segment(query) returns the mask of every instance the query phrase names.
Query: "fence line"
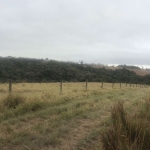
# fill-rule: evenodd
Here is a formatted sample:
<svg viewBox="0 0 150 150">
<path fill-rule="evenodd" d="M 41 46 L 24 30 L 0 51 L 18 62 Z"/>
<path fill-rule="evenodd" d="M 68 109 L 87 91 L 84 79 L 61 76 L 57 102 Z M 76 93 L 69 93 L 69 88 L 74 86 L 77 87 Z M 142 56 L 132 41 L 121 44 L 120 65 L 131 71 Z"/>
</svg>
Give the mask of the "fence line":
<svg viewBox="0 0 150 150">
<path fill-rule="evenodd" d="M 133 84 L 129 83 L 129 87 L 132 88 L 133 86 L 133 88 L 137 87 L 141 88 L 145 88 L 150 87 L 148 85 L 138 84 Z M 12 93 L 12 81 L 10 78 L 9 83 L 9 93 Z M 60 84 L 60 94 L 62 94 L 63 90 L 63 81 L 61 81 Z M 85 90 L 88 91 L 88 80 L 86 80 L 85 85 Z M 101 84 L 100 88 L 101 87 L 102 90 L 104 87 L 104 83 L 102 80 Z M 112 83 L 112 89 L 117 86 L 114 85 L 118 84 L 113 82 Z M 124 84 L 120 82 L 121 83 L 118 83 L 120 88 L 122 88 L 122 84 Z M 124 83 L 125 85 L 126 89 L 128 87 L 128 83 Z"/>
</svg>

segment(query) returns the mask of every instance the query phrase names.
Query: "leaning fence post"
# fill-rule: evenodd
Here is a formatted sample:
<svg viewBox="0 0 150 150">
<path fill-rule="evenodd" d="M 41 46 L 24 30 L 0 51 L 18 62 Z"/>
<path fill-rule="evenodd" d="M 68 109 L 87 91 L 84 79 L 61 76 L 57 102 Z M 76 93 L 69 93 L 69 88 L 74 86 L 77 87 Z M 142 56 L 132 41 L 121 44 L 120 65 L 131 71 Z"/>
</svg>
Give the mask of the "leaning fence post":
<svg viewBox="0 0 150 150">
<path fill-rule="evenodd" d="M 62 86 L 63 82 L 61 80 L 60 85 L 60 95 L 62 92 Z"/>
<path fill-rule="evenodd" d="M 12 91 L 12 80 L 10 78 L 9 83 L 9 93 L 13 92 Z"/>
</svg>

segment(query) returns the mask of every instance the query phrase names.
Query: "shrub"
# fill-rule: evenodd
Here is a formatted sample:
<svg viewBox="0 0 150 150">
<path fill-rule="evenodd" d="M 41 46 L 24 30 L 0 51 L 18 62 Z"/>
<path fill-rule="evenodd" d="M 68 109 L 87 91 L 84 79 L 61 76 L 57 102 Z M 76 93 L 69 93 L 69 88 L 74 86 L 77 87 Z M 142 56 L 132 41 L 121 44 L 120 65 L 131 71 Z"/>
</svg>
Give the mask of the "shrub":
<svg viewBox="0 0 150 150">
<path fill-rule="evenodd" d="M 20 104 L 24 103 L 25 102 L 25 98 L 23 96 L 19 95 L 17 95 L 9 94 L 3 101 L 3 105 L 7 107 L 9 109 L 16 109 L 16 107 Z"/>
</svg>

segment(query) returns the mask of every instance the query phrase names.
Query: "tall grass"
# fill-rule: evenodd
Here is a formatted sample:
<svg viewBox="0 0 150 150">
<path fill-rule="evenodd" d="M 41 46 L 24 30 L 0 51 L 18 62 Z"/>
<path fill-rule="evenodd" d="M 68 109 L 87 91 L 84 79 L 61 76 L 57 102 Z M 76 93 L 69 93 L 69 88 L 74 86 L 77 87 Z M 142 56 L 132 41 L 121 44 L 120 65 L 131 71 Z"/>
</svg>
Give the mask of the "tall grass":
<svg viewBox="0 0 150 150">
<path fill-rule="evenodd" d="M 139 113 L 132 115 L 127 114 L 124 109 L 123 105 L 124 104 L 120 102 L 118 103 L 112 108 L 111 113 L 112 124 L 103 132 L 102 137 L 102 141 L 104 150 L 149 150 L 150 148 L 150 129 L 149 122 L 150 124 L 150 119 L 148 119 L 148 115 L 150 118 L 150 112 L 149 110 L 149 114 L 143 113 L 144 110 L 144 113 L 146 109 L 150 110 L 150 107 L 148 105 L 150 102 L 150 101 L 146 101 L 145 105 L 144 103 L 144 108 L 141 109 Z M 141 113 L 145 114 L 144 115 L 143 114 L 141 118 Z"/>
</svg>

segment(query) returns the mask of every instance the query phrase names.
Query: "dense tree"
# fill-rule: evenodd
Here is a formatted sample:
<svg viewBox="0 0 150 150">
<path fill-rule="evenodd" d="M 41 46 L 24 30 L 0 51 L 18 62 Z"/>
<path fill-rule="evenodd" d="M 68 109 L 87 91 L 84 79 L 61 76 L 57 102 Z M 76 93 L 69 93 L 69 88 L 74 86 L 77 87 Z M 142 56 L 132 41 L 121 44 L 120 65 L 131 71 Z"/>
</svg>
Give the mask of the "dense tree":
<svg viewBox="0 0 150 150">
<path fill-rule="evenodd" d="M 88 80 L 88 81 L 101 82 L 101 81 L 108 82 L 116 82 L 141 83 L 150 84 L 150 75 L 142 76 L 137 75 L 135 72 L 127 70 L 125 67 L 123 69 L 111 70 L 104 68 L 106 67 L 100 68 L 95 68 L 91 66 L 93 65 L 82 63 L 65 62 L 46 59 L 34 59 L 24 58 L 4 57 L 0 57 L 0 80 L 1 82 L 5 82 L 9 79 L 13 79 L 15 83 L 16 82 L 20 82 L 24 81 L 31 82 L 58 82 L 62 80 L 65 81 L 80 81 L 80 82 Z"/>
</svg>

